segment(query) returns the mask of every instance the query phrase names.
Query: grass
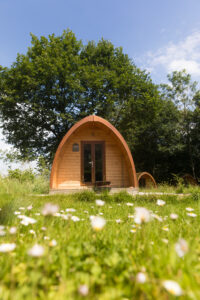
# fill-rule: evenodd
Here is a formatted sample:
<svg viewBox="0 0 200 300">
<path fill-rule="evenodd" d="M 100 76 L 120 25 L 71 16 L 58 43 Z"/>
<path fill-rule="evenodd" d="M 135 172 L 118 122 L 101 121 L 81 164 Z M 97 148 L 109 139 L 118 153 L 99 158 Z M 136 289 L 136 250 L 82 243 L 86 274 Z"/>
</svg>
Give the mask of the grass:
<svg viewBox="0 0 200 300">
<path fill-rule="evenodd" d="M 179 283 L 185 293 L 179 299 L 200 299 L 200 292 L 199 288 L 200 280 L 200 207 L 199 190 L 195 193 L 196 199 L 193 195 L 179 198 L 175 195 L 163 195 L 158 197 L 167 202 L 162 208 L 156 204 L 157 196 L 153 195 L 133 197 L 125 193 L 120 193 L 112 196 L 108 194 L 97 195 L 91 192 L 71 195 L 53 195 L 40 197 L 36 195 L 30 195 L 31 189 L 25 189 L 25 183 L 18 183 L 18 191 L 16 181 L 12 186 L 11 181 L 6 182 L 2 179 L 0 186 L 0 225 L 4 225 L 6 234 L 0 237 L 0 244 L 7 243 L 16 243 L 16 249 L 9 253 L 0 253 L 0 299 L 4 300 L 13 299 L 17 300 L 28 299 L 62 300 L 81 299 L 103 300 L 122 299 L 175 299 L 162 286 L 163 280 L 170 279 Z M 77 210 L 72 214 L 78 216 L 80 221 L 65 220 L 60 217 L 38 215 L 45 203 L 50 202 L 59 205 L 60 209 L 73 208 Z M 135 233 L 131 232 L 135 221 L 128 216 L 133 214 L 137 206 L 145 207 L 163 218 L 163 222 L 154 219 L 147 223 L 137 227 Z M 92 229 L 89 216 L 101 214 L 107 221 L 105 227 L 97 233 Z M 189 251 L 183 258 L 178 257 L 173 247 L 180 237 L 188 241 Z M 36 258 L 30 256 L 26 253 L 36 242 L 45 248 L 44 256 Z M 20 223 L 20 219 L 15 215 L 14 211 L 18 211 L 37 220 L 35 224 L 25 226 Z M 147 281 L 143 284 L 136 281 L 137 273 L 143 271 L 147 277 Z M 84 297 L 79 292 L 80 285 L 87 285 L 89 289 L 88 295 Z M 197 215 L 196 219 L 186 215 L 186 207 L 192 207 Z M 106 204 L 99 208 L 95 203 L 96 198 L 103 199 Z M 9 232 L 10 226 L 16 226 L 18 232 L 12 236 Z M 175 213 L 179 216 L 177 220 L 173 220 L 169 217 L 171 213 Z M 56 247 L 50 247 L 49 243 L 54 238 L 57 242 Z M 164 225 L 169 227 L 169 232 L 163 230 Z M 31 203 L 33 207 L 31 211 L 26 209 Z M 116 223 L 116 219 L 121 219 L 123 223 Z M 129 201 L 134 206 L 126 206 Z M 35 235 L 29 231 L 34 229 Z M 46 226 L 46 231 L 41 229 Z"/>
</svg>

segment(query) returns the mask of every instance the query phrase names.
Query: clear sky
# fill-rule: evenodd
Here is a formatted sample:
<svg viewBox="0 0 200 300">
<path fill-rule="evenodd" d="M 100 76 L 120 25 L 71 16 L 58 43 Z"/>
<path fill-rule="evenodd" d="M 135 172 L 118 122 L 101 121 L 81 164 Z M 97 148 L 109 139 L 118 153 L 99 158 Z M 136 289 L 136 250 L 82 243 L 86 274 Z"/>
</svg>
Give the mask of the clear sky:
<svg viewBox="0 0 200 300">
<path fill-rule="evenodd" d="M 17 53 L 26 53 L 28 45 L 30 47 L 30 32 L 38 36 L 55 33 L 57 35 L 61 34 L 63 30 L 69 28 L 75 33 L 76 37 L 86 43 L 90 40 L 98 41 L 102 37 L 109 40 L 116 46 L 122 46 L 125 52 L 131 57 L 138 67 L 148 70 L 151 74 L 153 81 L 157 83 L 166 81 L 166 75 L 172 71 L 186 68 L 188 72 L 192 74 L 193 79 L 200 81 L 200 0 L 106 0 L 15 0 L 0 0 L 0 65 L 4 66 L 8 66 L 15 61 Z M 2 142 L 3 137 L 0 132 L 0 148 L 8 146 Z M 0 171 L 3 167 L 1 164 Z"/>
</svg>

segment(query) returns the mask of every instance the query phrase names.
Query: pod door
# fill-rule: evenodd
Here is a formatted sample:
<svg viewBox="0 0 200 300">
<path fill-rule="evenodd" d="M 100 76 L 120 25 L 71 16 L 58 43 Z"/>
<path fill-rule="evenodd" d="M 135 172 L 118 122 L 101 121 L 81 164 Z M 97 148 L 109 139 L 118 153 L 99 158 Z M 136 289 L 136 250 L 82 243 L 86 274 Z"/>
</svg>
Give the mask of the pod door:
<svg viewBox="0 0 200 300">
<path fill-rule="evenodd" d="M 81 180 L 82 184 L 89 185 L 94 185 L 105 181 L 105 142 L 103 141 L 82 141 L 81 144 Z"/>
</svg>

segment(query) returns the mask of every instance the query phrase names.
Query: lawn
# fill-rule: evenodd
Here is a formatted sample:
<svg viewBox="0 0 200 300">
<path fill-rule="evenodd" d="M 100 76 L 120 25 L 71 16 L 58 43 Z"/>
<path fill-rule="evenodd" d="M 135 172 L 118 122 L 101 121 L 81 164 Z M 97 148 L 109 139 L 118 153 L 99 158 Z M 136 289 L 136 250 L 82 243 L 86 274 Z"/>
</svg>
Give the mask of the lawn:
<svg viewBox="0 0 200 300">
<path fill-rule="evenodd" d="M 198 197 L 186 196 L 181 198 L 175 196 L 139 196 L 133 197 L 125 193 L 110 196 L 106 194 L 98 195 L 91 193 L 85 193 L 66 196 L 66 195 L 39 196 L 29 195 L 15 195 L 4 191 L 0 196 L 0 229 L 0 251 L 3 244 L 15 244 L 10 252 L 0 252 L 0 299 L 20 300 L 25 299 L 68 299 L 100 299 L 104 300 L 121 299 L 174 299 L 173 290 L 167 290 L 164 285 L 165 280 L 172 280 L 179 284 L 181 291 L 180 299 L 200 299 L 200 201 Z M 134 215 L 137 207 L 145 207 L 151 214 L 150 220 L 141 219 L 147 223 L 137 224 Z M 106 221 L 105 225 L 102 229 L 97 231 L 92 227 L 91 216 L 99 216 Z M 59 209 L 56 215 L 45 215 L 44 207 L 46 203 L 56 204 Z M 180 238 L 185 240 L 182 258 L 176 249 Z M 101 199 L 106 203 L 102 206 L 97 206 L 95 199 Z M 162 207 L 157 204 L 158 197 L 166 202 Z M 177 213 L 177 219 L 173 219 L 169 216 Z M 188 207 L 194 209 L 192 212 L 187 211 Z M 43 247 L 32 248 L 36 244 Z M 24 215 L 32 219 L 25 219 Z"/>
</svg>

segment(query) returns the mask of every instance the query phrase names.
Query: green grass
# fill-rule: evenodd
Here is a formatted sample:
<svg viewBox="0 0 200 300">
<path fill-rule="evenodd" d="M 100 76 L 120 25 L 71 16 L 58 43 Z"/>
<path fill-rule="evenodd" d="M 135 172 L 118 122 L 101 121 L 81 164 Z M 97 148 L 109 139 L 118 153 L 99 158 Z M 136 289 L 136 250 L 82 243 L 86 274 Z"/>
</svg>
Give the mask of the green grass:
<svg viewBox="0 0 200 300">
<path fill-rule="evenodd" d="M 0 299 L 4 300 L 11 299 L 17 300 L 28 299 L 51 299 L 56 300 L 69 299 L 98 299 L 102 300 L 123 299 L 175 299 L 162 286 L 163 280 L 170 279 L 179 283 L 185 293 L 179 299 L 200 299 L 200 199 L 189 196 L 181 198 L 165 195 L 157 197 L 152 195 L 146 196 L 137 196 L 133 198 L 125 193 L 112 196 L 107 194 L 99 195 L 90 192 L 72 195 L 30 196 L 19 187 L 20 193 L 15 194 L 10 190 L 2 189 L 0 195 L 0 225 L 6 226 L 6 235 L 0 237 L 0 243 L 16 243 L 16 249 L 9 253 L 0 253 Z M 137 229 L 135 233 L 130 232 L 135 221 L 127 215 L 134 215 L 134 208 L 138 206 L 146 207 L 164 218 L 163 222 L 153 220 Z M 71 214 L 79 217 L 81 221 L 75 222 L 57 217 L 46 217 L 34 214 L 40 212 L 46 202 L 58 204 L 61 211 L 71 207 L 77 210 Z M 94 232 L 89 219 L 89 215 L 98 215 L 101 211 L 107 222 L 101 232 Z M 183 258 L 179 258 L 174 249 L 174 245 L 180 237 L 185 239 L 189 246 L 189 251 Z M 36 242 L 45 247 L 45 256 L 38 258 L 33 258 L 26 253 Z M 21 213 L 36 219 L 37 223 L 26 226 L 20 224 L 20 219 L 13 213 L 23 207 Z M 136 274 L 141 271 L 145 272 L 147 279 L 146 284 L 136 283 Z M 90 290 L 86 298 L 81 296 L 78 291 L 81 284 L 86 284 Z M 189 206 L 194 207 L 197 218 L 187 216 L 185 208 Z M 95 198 L 105 199 L 106 203 L 103 207 L 96 207 Z M 156 198 L 165 199 L 166 205 L 162 207 L 156 205 Z M 12 225 L 17 227 L 16 235 L 9 234 L 9 229 Z M 174 221 L 169 218 L 170 213 L 177 213 L 180 217 Z M 54 238 L 57 242 L 57 246 L 51 248 L 48 242 Z M 169 228 L 168 233 L 161 228 L 167 224 Z M 29 211 L 25 208 L 32 203 L 33 209 Z M 121 219 L 123 223 L 117 224 L 115 219 Z M 132 202 L 134 206 L 127 206 L 126 202 Z M 30 229 L 34 230 L 36 235 L 29 233 Z M 168 239 L 168 244 L 164 243 L 162 239 Z M 46 231 L 42 231 L 42 227 L 46 227 Z"/>
</svg>

